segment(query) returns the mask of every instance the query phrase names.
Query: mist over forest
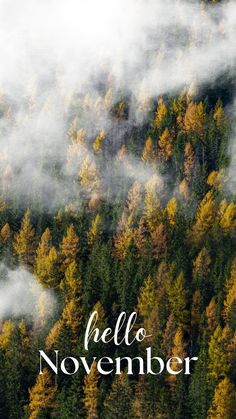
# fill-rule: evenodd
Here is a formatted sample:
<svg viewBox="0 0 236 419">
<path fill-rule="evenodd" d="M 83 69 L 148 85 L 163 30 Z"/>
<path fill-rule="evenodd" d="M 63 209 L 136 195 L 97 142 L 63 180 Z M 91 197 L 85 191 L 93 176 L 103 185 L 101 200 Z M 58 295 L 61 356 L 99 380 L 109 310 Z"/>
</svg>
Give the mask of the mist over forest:
<svg viewBox="0 0 236 419">
<path fill-rule="evenodd" d="M 36 1 L 0 0 L 0 169 L 0 417 L 6 419 L 37 418 L 178 419 L 234 419 L 236 408 L 236 203 L 235 117 L 236 5 L 234 1 L 132 0 L 107 1 L 58 0 Z M 137 312 L 139 327 L 144 327 L 151 336 L 141 343 L 127 347 L 91 343 L 87 358 L 92 371 L 87 375 L 81 368 L 76 375 L 54 375 L 48 367 L 39 375 L 39 349 L 52 356 L 57 349 L 64 358 L 85 356 L 84 335 L 89 316 L 94 311 L 98 312 L 99 328 L 114 327 L 119 314 Z M 93 357 L 142 357 L 151 346 L 153 355 L 164 359 L 196 356 L 199 360 L 191 366 L 191 375 L 179 374 L 139 375 L 136 365 L 132 374 L 128 374 L 125 359 L 122 365 L 122 374 L 101 376 Z"/>
</svg>

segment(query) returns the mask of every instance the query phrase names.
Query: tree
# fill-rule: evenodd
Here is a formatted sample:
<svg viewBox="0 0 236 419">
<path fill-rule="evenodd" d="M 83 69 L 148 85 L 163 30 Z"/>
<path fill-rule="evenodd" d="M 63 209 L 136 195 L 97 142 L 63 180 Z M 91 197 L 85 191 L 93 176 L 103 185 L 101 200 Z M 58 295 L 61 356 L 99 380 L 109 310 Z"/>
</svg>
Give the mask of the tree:
<svg viewBox="0 0 236 419">
<path fill-rule="evenodd" d="M 182 327 L 187 325 L 189 318 L 189 313 L 187 309 L 187 293 L 184 286 L 185 280 L 183 272 L 181 272 L 177 277 L 175 281 L 168 284 L 168 290 L 167 288 L 169 303 L 177 323 L 177 325 Z"/>
<path fill-rule="evenodd" d="M 158 156 L 164 161 L 168 161 L 172 155 L 173 151 L 173 140 L 172 136 L 169 131 L 168 128 L 165 128 L 165 129 L 161 135 L 158 142 L 159 148 L 158 152 Z"/>
<path fill-rule="evenodd" d="M 79 239 L 74 230 L 74 226 L 72 223 L 68 228 L 65 236 L 63 237 L 62 242 L 60 246 L 61 255 L 62 259 L 62 266 L 64 272 L 68 266 L 74 261 L 75 261 L 79 252 Z"/>
<path fill-rule="evenodd" d="M 0 233 L 1 237 L 1 238 L 3 242 L 4 243 L 8 242 L 11 236 L 11 231 L 10 227 L 8 223 L 6 223 L 2 228 Z"/>
<path fill-rule="evenodd" d="M 46 368 L 42 370 L 42 374 L 39 374 L 36 380 L 36 382 L 32 389 L 29 390 L 29 400 L 30 398 L 29 406 L 30 414 L 29 419 L 36 419 L 40 413 L 44 413 L 45 415 L 49 413 L 51 409 L 55 408 L 55 399 L 57 388 L 55 385 L 53 385 L 51 376 L 48 370 Z"/>
<path fill-rule="evenodd" d="M 158 103 L 157 109 L 155 115 L 154 122 L 154 126 L 159 129 L 162 127 L 166 119 L 167 113 L 168 111 L 166 106 L 162 98 L 161 98 Z"/>
<path fill-rule="evenodd" d="M 145 320 L 147 320 L 149 316 L 150 316 L 152 311 L 155 306 L 155 291 L 154 282 L 150 275 L 149 275 L 144 282 L 139 292 L 137 307 L 137 311 L 140 316 Z"/>
<path fill-rule="evenodd" d="M 230 276 L 226 283 L 226 296 L 224 302 L 224 309 L 223 313 L 224 317 L 230 326 L 234 330 L 236 330 L 236 257 L 233 261 L 231 268 Z"/>
<path fill-rule="evenodd" d="M 154 260 L 159 260 L 165 256 L 167 248 L 167 239 L 166 228 L 165 226 L 162 222 L 151 234 L 152 251 Z"/>
<path fill-rule="evenodd" d="M 102 225 L 101 218 L 99 214 L 97 214 L 92 222 L 92 224 L 87 234 L 88 243 L 91 247 L 93 245 L 95 241 L 97 241 L 101 238 L 102 232 Z"/>
<path fill-rule="evenodd" d="M 63 310 L 62 317 L 63 320 L 67 327 L 71 330 L 72 334 L 72 341 L 75 342 L 77 338 L 81 324 L 82 324 L 83 314 L 82 308 L 75 299 L 72 298 L 67 302 Z"/>
<path fill-rule="evenodd" d="M 97 365 L 95 361 L 93 361 L 91 368 L 91 370 L 89 374 L 85 376 L 84 383 L 84 404 L 86 412 L 86 418 L 89 419 L 95 419 L 99 417 L 98 414 L 98 402 L 99 392 L 98 387 L 99 375 L 97 369 Z"/>
<path fill-rule="evenodd" d="M 222 101 L 219 99 L 218 98 L 214 111 L 213 118 L 218 129 L 222 132 L 225 128 L 227 120 L 225 113 L 223 109 Z"/>
<path fill-rule="evenodd" d="M 30 212 L 28 208 L 24 215 L 19 232 L 15 236 L 13 245 L 20 262 L 27 266 L 32 267 L 34 261 L 35 239 L 35 231 L 30 222 Z"/>
<path fill-rule="evenodd" d="M 226 338 L 225 334 L 220 325 L 218 325 L 211 338 L 209 344 L 209 362 L 208 366 L 209 370 L 209 375 L 214 378 L 218 379 L 219 378 L 225 377 L 229 370 L 228 356 L 226 350 Z"/>
<path fill-rule="evenodd" d="M 158 188 L 160 184 L 160 181 L 157 175 L 153 175 L 147 183 L 146 182 L 145 189 L 146 193 L 145 194 L 145 201 L 144 199 L 145 204 L 144 215 L 148 225 L 149 231 L 153 231 L 157 226 L 159 221 L 162 214 L 160 203 L 157 193 Z"/>
<path fill-rule="evenodd" d="M 209 191 L 205 196 L 201 202 L 198 208 L 195 220 L 195 223 L 192 228 L 189 234 L 189 237 L 192 242 L 198 244 L 209 231 L 213 225 L 215 220 L 215 214 L 216 206 L 213 195 L 211 191 Z"/>
<path fill-rule="evenodd" d="M 102 148 L 104 141 L 106 137 L 106 132 L 102 130 L 96 138 L 93 144 L 93 148 L 96 153 L 100 154 L 102 152 Z"/>
<path fill-rule="evenodd" d="M 205 135 L 206 123 L 206 114 L 204 110 L 204 106 L 202 102 L 197 103 L 190 102 L 187 108 L 184 121 L 185 129 L 188 132 L 193 132 L 201 136 Z"/>
<path fill-rule="evenodd" d="M 221 216 L 219 222 L 220 226 L 223 231 L 224 235 L 230 234 L 230 232 L 235 231 L 236 227 L 236 206 L 232 201 L 230 204 L 225 207 L 224 211 L 222 211 L 223 208 L 221 207 Z"/>
<path fill-rule="evenodd" d="M 172 197 L 168 202 L 166 206 L 167 218 L 170 225 L 173 226 L 176 224 L 176 220 L 177 206 L 177 201 L 175 197 Z"/>
<path fill-rule="evenodd" d="M 114 381 L 113 380 L 112 388 L 104 403 L 104 418 L 109 419 L 130 419 L 131 415 L 132 403 L 133 395 L 132 397 L 131 389 L 129 383 L 127 374 L 123 371 L 121 374 L 117 375 Z"/>
<path fill-rule="evenodd" d="M 34 272 L 38 279 L 40 283 L 48 287 L 53 287 L 57 286 L 59 282 L 58 275 L 58 255 L 56 249 L 52 244 L 52 237 L 49 228 L 47 228 L 42 235 L 38 248 L 36 250 L 36 256 L 35 261 Z"/>
<path fill-rule="evenodd" d="M 217 306 L 215 298 L 213 296 L 209 304 L 206 308 L 206 315 L 208 327 L 210 334 L 211 336 L 215 330 L 217 326 Z"/>
<path fill-rule="evenodd" d="M 193 174 L 195 163 L 195 158 L 193 150 L 190 142 L 189 142 L 185 144 L 184 153 L 185 158 L 184 163 L 184 173 L 185 177 L 188 182 L 191 180 Z"/>
<path fill-rule="evenodd" d="M 155 160 L 156 157 L 152 138 L 149 136 L 146 141 L 143 149 L 142 158 L 143 162 L 150 164 L 152 164 Z"/>
<path fill-rule="evenodd" d="M 208 413 L 208 419 L 231 419 L 235 416 L 236 408 L 236 391 L 235 387 L 226 376 L 223 380 L 221 380 L 215 390 L 215 391 L 211 406 Z"/>
<path fill-rule="evenodd" d="M 211 259 L 205 247 L 198 253 L 198 254 L 194 261 L 193 262 L 193 278 L 194 282 L 199 289 L 206 289 L 207 287 L 208 278 L 210 270 Z"/>
<path fill-rule="evenodd" d="M 84 190 L 90 194 L 95 191 L 99 190 L 100 186 L 100 181 L 98 172 L 95 161 L 89 156 L 87 156 L 82 163 L 79 173 L 80 181 L 81 186 L 85 189 Z"/>
</svg>

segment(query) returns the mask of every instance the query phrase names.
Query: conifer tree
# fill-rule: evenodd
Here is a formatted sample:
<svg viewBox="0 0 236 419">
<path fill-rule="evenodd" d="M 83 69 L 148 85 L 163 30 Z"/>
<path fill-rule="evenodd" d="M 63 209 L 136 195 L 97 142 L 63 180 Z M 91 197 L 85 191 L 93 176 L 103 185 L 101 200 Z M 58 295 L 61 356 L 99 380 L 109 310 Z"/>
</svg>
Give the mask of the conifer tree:
<svg viewBox="0 0 236 419">
<path fill-rule="evenodd" d="M 145 189 L 145 198 L 144 202 L 145 202 L 144 216 L 146 220 L 148 225 L 149 231 L 153 231 L 157 226 L 159 221 L 162 214 L 160 203 L 157 192 L 160 183 L 158 178 L 157 175 L 153 175 L 147 183 L 146 182 Z"/>
<path fill-rule="evenodd" d="M 184 121 L 186 131 L 189 132 L 194 132 L 202 137 L 205 133 L 206 125 L 206 114 L 204 108 L 204 106 L 202 102 L 197 103 L 190 102 L 187 108 Z"/>
<path fill-rule="evenodd" d="M 146 141 L 144 146 L 142 154 L 142 158 L 143 162 L 150 164 L 152 164 L 155 160 L 155 152 L 153 144 L 153 141 L 151 137 L 149 136 Z"/>
<path fill-rule="evenodd" d="M 189 142 L 185 144 L 184 153 L 185 158 L 184 163 L 184 173 L 185 177 L 188 182 L 191 180 L 193 174 L 195 162 L 195 158 L 193 150 L 190 142 Z"/>
<path fill-rule="evenodd" d="M 49 372 L 46 368 L 41 372 L 43 373 L 38 375 L 35 385 L 29 391 L 29 395 L 30 399 L 29 406 L 30 414 L 29 419 L 35 419 L 41 414 L 47 415 L 55 406 L 55 399 L 57 388 L 53 383 Z"/>
<path fill-rule="evenodd" d="M 130 419 L 131 415 L 132 403 L 133 395 L 132 397 L 131 389 L 129 383 L 127 374 L 124 372 L 116 376 L 115 380 L 113 381 L 112 388 L 104 403 L 104 417 L 108 419 L 114 419 L 112 418 L 123 419 Z"/>
<path fill-rule="evenodd" d="M 160 99 L 158 103 L 157 109 L 155 115 L 154 122 L 154 126 L 159 129 L 162 127 L 165 121 L 167 114 L 168 111 L 166 106 L 163 100 L 164 99 Z"/>
<path fill-rule="evenodd" d="M 34 259 L 35 239 L 35 232 L 30 222 L 30 212 L 28 208 L 25 213 L 23 218 L 19 232 L 15 235 L 14 241 L 13 245 L 16 253 L 18 256 L 20 262 L 25 265 L 31 267 L 33 264 Z"/>
<path fill-rule="evenodd" d="M 4 243 L 8 242 L 11 236 L 11 231 L 10 227 L 8 223 L 6 223 L 1 229 L 0 236 L 1 234 L 1 238 L 3 242 Z"/>
<path fill-rule="evenodd" d="M 99 392 L 98 387 L 99 375 L 97 369 L 97 365 L 95 361 L 93 361 L 91 368 L 91 370 L 89 374 L 85 376 L 84 383 L 84 404 L 86 412 L 86 418 L 89 419 L 95 419 L 99 417 L 98 414 L 98 402 Z"/>
<path fill-rule="evenodd" d="M 173 151 L 173 139 L 171 134 L 168 129 L 169 128 L 165 128 L 165 129 L 161 135 L 158 142 L 159 148 L 158 152 L 158 156 L 164 161 L 168 161 L 172 155 Z"/>
<path fill-rule="evenodd" d="M 74 230 L 74 226 L 72 223 L 68 228 L 65 236 L 63 237 L 62 242 L 60 246 L 61 255 L 62 259 L 62 268 L 65 272 L 65 270 L 70 264 L 71 263 L 76 260 L 77 257 L 79 252 L 79 239 Z"/>
<path fill-rule="evenodd" d="M 92 224 L 87 234 L 88 242 L 88 243 L 91 247 L 95 242 L 95 241 L 99 241 L 100 237 L 101 239 L 102 229 L 102 225 L 101 218 L 99 214 L 97 214 L 92 222 Z"/>
<path fill-rule="evenodd" d="M 235 416 L 236 408 L 236 391 L 235 387 L 226 376 L 223 380 L 221 380 L 215 390 L 215 391 L 211 406 L 208 413 L 208 419 L 231 419 Z"/>
</svg>

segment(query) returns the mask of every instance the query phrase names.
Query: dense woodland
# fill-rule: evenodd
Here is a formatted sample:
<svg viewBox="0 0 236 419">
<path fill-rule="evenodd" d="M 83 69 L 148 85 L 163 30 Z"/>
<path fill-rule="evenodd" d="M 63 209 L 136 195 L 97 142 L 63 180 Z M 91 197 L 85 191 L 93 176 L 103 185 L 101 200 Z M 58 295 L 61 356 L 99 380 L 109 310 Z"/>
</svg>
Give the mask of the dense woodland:
<svg viewBox="0 0 236 419">
<path fill-rule="evenodd" d="M 233 82 L 226 74 L 198 91 L 193 84 L 180 92 L 148 99 L 143 95 L 135 99 L 127 93 L 113 91 L 111 76 L 96 88 L 97 95 L 64 94 L 57 85 L 57 105 L 62 109 L 65 122 L 64 143 L 54 155 L 41 153 L 39 143 L 34 151 L 39 157 L 42 171 L 53 184 L 40 188 L 34 175 L 18 193 L 17 179 L 21 169 L 1 155 L 0 247 L 1 257 L 1 281 L 5 280 L 7 267 L 12 270 L 21 268 L 32 275 L 43 288 L 37 302 L 38 317 L 10 315 L 0 321 L 0 417 L 12 419 L 23 418 L 86 418 L 129 419 L 133 418 L 186 419 L 234 419 L 236 410 L 236 206 L 229 177 L 230 145 L 234 129 L 231 111 Z M 99 328 L 113 327 L 121 311 L 138 312 L 138 327 L 143 326 L 152 336 L 141 344 L 129 347 L 91 343 L 88 357 L 144 356 L 146 347 L 151 345 L 154 355 L 167 359 L 173 356 L 199 356 L 190 375 L 149 375 L 127 374 L 125 361 L 121 375 L 100 376 L 93 361 L 91 373 L 87 375 L 81 367 L 76 375 L 54 374 L 46 367 L 43 375 L 39 375 L 39 348 L 52 357 L 56 348 L 62 356 L 85 356 L 84 333 L 90 313 L 95 310 L 99 313 Z M 36 121 L 39 113 L 49 113 L 55 102 L 48 98 L 38 99 L 33 90 L 27 97 L 22 98 L 23 113 L 3 93 L 0 103 L 0 117 L 5 121 L 1 128 L 1 136 L 7 135 L 12 126 L 21 133 L 28 120 Z M 49 289 L 56 298 L 56 307 L 52 311 L 46 297 Z"/>
</svg>

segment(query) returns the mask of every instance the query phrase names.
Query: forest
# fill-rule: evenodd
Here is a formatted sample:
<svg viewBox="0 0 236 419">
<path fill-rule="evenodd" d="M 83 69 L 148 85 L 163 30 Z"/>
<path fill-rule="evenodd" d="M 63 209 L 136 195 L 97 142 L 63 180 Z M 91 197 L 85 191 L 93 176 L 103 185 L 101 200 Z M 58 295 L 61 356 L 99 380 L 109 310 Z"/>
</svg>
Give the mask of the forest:
<svg viewBox="0 0 236 419">
<path fill-rule="evenodd" d="M 22 96 L 12 95 L 2 88 L 0 92 L 0 136 L 4 145 L 0 151 L 0 419 L 42 419 L 57 417 L 63 419 L 234 419 L 236 410 L 236 218 L 234 149 L 235 123 L 234 107 L 235 73 L 225 64 L 217 76 L 199 81 L 196 77 L 188 83 L 150 95 L 143 88 L 135 95 L 123 85 L 117 87 L 112 73 L 99 66 L 99 77 L 92 80 L 87 90 L 68 87 L 59 70 L 41 81 L 29 80 Z M 198 361 L 191 364 L 191 374 L 170 375 L 165 370 L 161 375 L 139 374 L 137 368 L 128 375 L 127 363 L 123 362 L 121 374 L 100 375 L 93 357 L 145 357 L 147 347 L 152 347 L 152 355 L 166 360 L 172 357 L 198 357 Z M 114 327 L 120 312 L 137 313 L 137 329 L 143 327 L 152 336 L 130 346 L 89 342 L 89 352 L 84 349 L 84 333 L 90 316 L 96 310 L 98 314 L 98 328 Z M 39 350 L 43 350 L 52 360 L 57 349 L 61 358 L 85 356 L 92 369 L 88 375 L 82 367 L 74 375 L 56 374 L 45 364 L 43 374 L 39 374 Z M 19 153 L 11 153 L 13 142 L 20 137 Z M 161 48 L 156 52 L 158 65 L 162 63 L 164 53 Z"/>
</svg>

